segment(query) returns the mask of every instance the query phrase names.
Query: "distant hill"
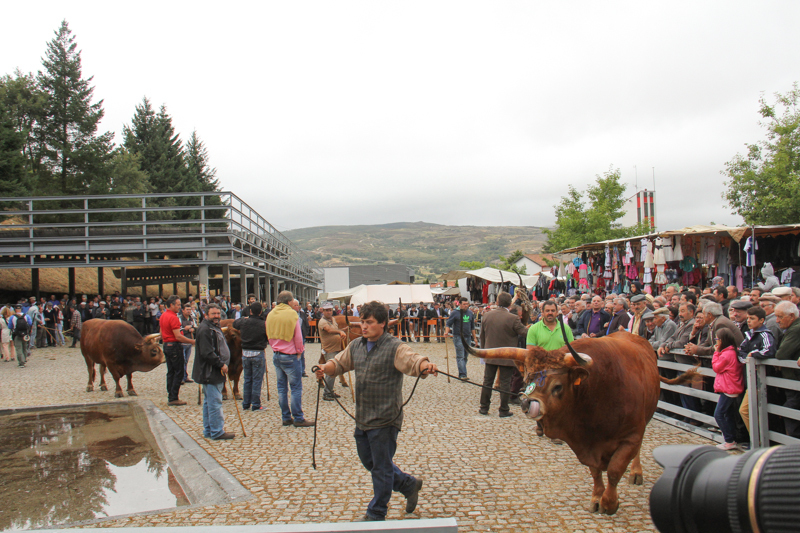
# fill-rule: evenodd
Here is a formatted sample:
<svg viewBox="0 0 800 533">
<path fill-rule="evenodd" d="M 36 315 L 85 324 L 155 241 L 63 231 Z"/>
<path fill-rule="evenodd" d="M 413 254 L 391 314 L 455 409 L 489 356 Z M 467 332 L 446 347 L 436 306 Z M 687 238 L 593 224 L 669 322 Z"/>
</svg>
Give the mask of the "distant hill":
<svg viewBox="0 0 800 533">
<path fill-rule="evenodd" d="M 331 226 L 304 228 L 282 232 L 300 248 L 308 252 L 313 260 L 322 266 L 335 266 L 349 264 L 371 264 L 377 262 L 390 262 L 410 265 L 416 269 L 418 275 L 440 274 L 459 267 L 459 261 L 484 261 L 488 264 L 518 249 L 526 253 L 540 252 L 546 241 L 542 228 L 509 226 L 457 226 L 441 225 L 422 222 L 401 222 L 379 225 Z"/>
</svg>

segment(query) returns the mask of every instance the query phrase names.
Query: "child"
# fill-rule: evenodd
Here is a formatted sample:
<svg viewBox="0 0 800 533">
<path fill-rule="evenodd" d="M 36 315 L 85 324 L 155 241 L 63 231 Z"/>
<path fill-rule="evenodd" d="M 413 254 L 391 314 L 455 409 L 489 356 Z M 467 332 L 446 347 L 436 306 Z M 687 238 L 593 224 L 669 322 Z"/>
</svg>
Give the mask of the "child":
<svg viewBox="0 0 800 533">
<path fill-rule="evenodd" d="M 716 446 L 721 449 L 728 450 L 736 448 L 735 436 L 736 426 L 735 418 L 736 408 L 736 399 L 744 390 L 743 365 L 739 362 L 733 334 L 728 329 L 720 329 L 717 338 L 716 350 L 712 359 L 712 368 L 717 375 L 714 382 L 714 390 L 719 393 L 719 399 L 715 410 L 714 417 L 722 432 L 725 442 Z"/>
<path fill-rule="evenodd" d="M 739 359 L 740 363 L 745 364 L 748 357 L 753 357 L 763 359 L 775 357 L 776 347 L 776 343 L 772 332 L 764 325 L 766 314 L 763 308 L 759 306 L 754 306 L 747 310 L 748 315 L 747 322 L 749 330 L 745 333 L 745 337 L 738 351 Z M 739 409 L 739 413 L 749 434 L 750 428 L 749 397 L 748 390 L 744 395 Z M 748 446 L 740 443 L 745 450 Z"/>
</svg>

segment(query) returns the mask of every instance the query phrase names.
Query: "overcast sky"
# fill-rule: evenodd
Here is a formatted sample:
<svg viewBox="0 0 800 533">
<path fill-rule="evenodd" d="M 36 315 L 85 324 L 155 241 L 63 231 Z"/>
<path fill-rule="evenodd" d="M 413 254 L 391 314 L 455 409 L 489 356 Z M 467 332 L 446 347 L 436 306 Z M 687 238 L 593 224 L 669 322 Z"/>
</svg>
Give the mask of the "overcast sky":
<svg viewBox="0 0 800 533">
<path fill-rule="evenodd" d="M 659 230 L 674 229 L 693 224 L 742 223 L 722 202 L 724 164 L 747 144 L 764 138 L 757 114 L 760 93 L 787 92 L 800 77 L 798 66 L 800 1 L 719 2 L 551 2 L 467 1 L 179 2 L 155 2 L 14 2 L 3 6 L 5 23 L 0 34 L 0 73 L 39 70 L 46 46 L 63 18 L 68 21 L 82 52 L 84 76 L 94 76 L 95 98 L 104 100 L 104 130 L 116 131 L 116 142 L 144 95 L 157 107 L 164 103 L 184 141 L 195 128 L 206 145 L 223 187 L 243 198 L 280 230 L 331 224 L 371 224 L 410 221 L 463 225 L 553 225 L 555 205 L 570 183 L 581 190 L 611 166 L 619 169 L 632 195 L 638 168 L 638 187 L 652 189 L 654 168 Z"/>
</svg>

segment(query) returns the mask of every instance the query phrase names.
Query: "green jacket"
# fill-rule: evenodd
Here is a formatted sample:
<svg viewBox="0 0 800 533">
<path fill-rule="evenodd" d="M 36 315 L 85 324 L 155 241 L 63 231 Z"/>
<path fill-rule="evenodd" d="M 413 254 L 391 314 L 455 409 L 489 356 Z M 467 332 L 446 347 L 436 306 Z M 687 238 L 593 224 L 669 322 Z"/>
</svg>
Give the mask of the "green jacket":
<svg viewBox="0 0 800 533">
<path fill-rule="evenodd" d="M 780 360 L 792 360 L 797 361 L 800 357 L 800 319 L 796 319 L 785 331 L 776 354 L 776 358 Z M 800 380 L 800 369 L 781 368 L 782 377 L 786 379 Z"/>
</svg>

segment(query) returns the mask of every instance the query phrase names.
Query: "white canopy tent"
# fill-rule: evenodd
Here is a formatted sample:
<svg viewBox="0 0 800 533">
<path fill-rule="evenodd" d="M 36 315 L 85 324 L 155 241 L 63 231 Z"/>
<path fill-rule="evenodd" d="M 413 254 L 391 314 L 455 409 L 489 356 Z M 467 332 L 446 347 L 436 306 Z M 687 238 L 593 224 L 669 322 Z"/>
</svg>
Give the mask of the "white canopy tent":
<svg viewBox="0 0 800 533">
<path fill-rule="evenodd" d="M 477 270 L 466 271 L 466 274 L 486 280 L 494 283 L 509 282 L 516 286 L 518 286 L 520 282 L 520 277 L 517 273 L 499 270 L 494 268 L 485 267 Z M 537 283 L 539 278 L 538 274 L 534 275 L 521 275 L 522 281 L 528 289 L 532 287 Z"/>
<path fill-rule="evenodd" d="M 422 302 L 429 303 L 433 302 L 433 297 L 431 289 L 428 285 L 361 285 L 344 291 L 339 291 L 327 293 L 326 299 L 349 299 L 348 303 L 358 305 L 375 300 L 392 305 L 396 304 L 401 300 L 405 303 L 409 304 Z"/>
</svg>

